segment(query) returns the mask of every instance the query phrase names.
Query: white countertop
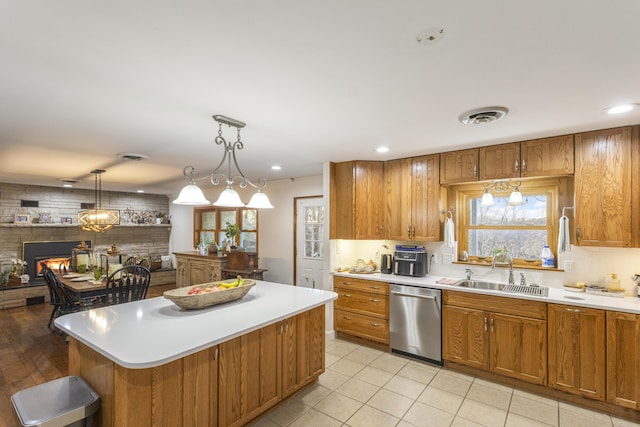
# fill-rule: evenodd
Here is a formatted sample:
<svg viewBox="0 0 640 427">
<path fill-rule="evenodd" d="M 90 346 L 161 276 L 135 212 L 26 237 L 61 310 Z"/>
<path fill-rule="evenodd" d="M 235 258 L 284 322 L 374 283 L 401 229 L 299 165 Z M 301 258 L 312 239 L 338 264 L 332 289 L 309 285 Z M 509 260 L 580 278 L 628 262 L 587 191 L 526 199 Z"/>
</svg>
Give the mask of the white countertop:
<svg viewBox="0 0 640 427">
<path fill-rule="evenodd" d="M 159 366 L 221 343 L 281 320 L 325 304 L 337 298 L 336 292 L 258 281 L 256 285 L 240 300 L 200 310 L 183 310 L 164 297 L 159 297 L 75 313 L 59 317 L 54 321 L 57 327 L 96 351 L 125 368 L 140 369 Z"/>
<path fill-rule="evenodd" d="M 463 279 L 458 277 L 429 275 L 425 277 L 414 277 L 380 273 L 366 274 L 354 274 L 333 272 L 334 276 L 347 277 L 356 277 L 362 279 L 386 282 L 390 283 L 457 291 L 532 300 L 576 306 L 640 314 L 640 298 L 634 297 L 619 298 L 567 291 L 556 287 L 549 287 L 549 296 L 545 297 L 512 293 L 496 290 L 491 290 L 468 288 L 435 283 L 442 278 Z"/>
</svg>

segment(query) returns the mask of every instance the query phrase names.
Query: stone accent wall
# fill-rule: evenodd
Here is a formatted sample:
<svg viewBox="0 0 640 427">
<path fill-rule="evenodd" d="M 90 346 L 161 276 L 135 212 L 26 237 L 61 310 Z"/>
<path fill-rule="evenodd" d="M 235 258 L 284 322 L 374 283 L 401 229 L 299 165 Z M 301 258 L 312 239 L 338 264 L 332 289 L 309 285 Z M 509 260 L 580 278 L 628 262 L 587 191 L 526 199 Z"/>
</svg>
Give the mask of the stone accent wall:
<svg viewBox="0 0 640 427">
<path fill-rule="evenodd" d="M 60 241 L 83 240 L 92 241 L 94 249 L 104 254 L 114 242 L 121 251 L 129 255 L 136 255 L 152 259 L 169 253 L 169 241 L 171 229 L 170 224 L 154 225 L 140 225 L 130 224 L 117 226 L 103 233 L 83 231 L 77 224 L 77 215 L 81 203 L 94 203 L 94 190 L 88 190 L 0 183 L 0 270 L 9 267 L 13 258 L 22 258 L 23 243 L 34 241 Z M 110 192 L 102 191 L 102 208 L 124 210 L 128 208 L 138 211 L 159 211 L 169 215 L 169 198 L 164 195 Z M 15 214 L 29 214 L 33 220 L 39 217 L 43 212 L 51 215 L 51 224 L 12 224 Z M 39 208 L 21 208 L 21 200 L 39 201 Z M 61 217 L 70 217 L 73 221 L 73 225 L 61 225 Z"/>
</svg>

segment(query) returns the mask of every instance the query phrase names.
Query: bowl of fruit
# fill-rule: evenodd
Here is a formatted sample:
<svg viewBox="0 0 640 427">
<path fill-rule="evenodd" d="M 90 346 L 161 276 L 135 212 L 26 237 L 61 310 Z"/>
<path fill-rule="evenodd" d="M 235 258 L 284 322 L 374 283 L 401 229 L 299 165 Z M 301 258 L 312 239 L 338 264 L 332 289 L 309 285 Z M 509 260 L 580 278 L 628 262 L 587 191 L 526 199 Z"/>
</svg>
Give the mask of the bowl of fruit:
<svg viewBox="0 0 640 427">
<path fill-rule="evenodd" d="M 170 300 L 180 307 L 188 310 L 205 308 L 239 299 L 245 296 L 256 283 L 254 279 L 245 279 L 238 277 L 237 279 L 224 281 L 205 283 L 192 286 L 177 288 L 163 293 L 164 297 Z"/>
</svg>

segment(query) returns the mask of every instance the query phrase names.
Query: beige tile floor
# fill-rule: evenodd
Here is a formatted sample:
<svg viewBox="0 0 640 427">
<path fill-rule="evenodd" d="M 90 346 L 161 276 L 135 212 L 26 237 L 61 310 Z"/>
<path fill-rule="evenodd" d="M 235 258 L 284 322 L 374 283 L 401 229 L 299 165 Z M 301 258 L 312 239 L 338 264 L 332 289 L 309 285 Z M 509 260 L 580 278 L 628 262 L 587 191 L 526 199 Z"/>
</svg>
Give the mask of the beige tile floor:
<svg viewBox="0 0 640 427">
<path fill-rule="evenodd" d="M 480 426 L 534 427 L 541 426 L 574 427 L 623 427 L 640 425 L 611 416 L 524 392 L 426 363 L 336 339 L 326 343 L 326 371 L 315 384 L 309 386 L 252 422 L 251 426 L 292 426 L 299 427 L 328 426 L 374 427 L 397 426 L 401 427 L 420 426 L 438 427 L 443 426 L 465 427 Z"/>
</svg>

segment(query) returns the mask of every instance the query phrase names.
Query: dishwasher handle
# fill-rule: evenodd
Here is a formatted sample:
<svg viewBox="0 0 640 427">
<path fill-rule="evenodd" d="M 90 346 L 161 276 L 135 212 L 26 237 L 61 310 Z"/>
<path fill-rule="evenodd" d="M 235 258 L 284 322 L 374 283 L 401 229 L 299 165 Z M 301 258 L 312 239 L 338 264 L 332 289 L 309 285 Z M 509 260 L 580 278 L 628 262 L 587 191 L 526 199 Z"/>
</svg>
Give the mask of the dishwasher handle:
<svg viewBox="0 0 640 427">
<path fill-rule="evenodd" d="M 398 296 L 414 297 L 417 298 L 433 300 L 435 301 L 437 299 L 436 296 L 424 295 L 406 293 L 395 291 L 392 290 L 391 293 Z"/>
</svg>

